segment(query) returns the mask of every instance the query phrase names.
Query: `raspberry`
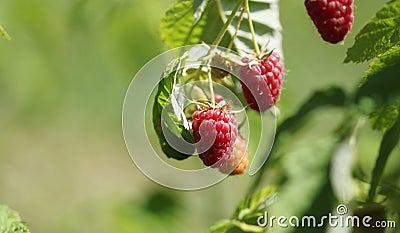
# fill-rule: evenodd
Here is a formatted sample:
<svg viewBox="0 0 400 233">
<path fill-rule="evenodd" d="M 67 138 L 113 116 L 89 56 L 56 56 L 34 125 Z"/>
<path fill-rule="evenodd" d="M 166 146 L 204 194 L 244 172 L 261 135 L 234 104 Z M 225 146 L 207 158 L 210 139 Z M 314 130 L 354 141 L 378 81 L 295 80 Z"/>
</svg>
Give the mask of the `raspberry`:
<svg viewBox="0 0 400 233">
<path fill-rule="evenodd" d="M 192 116 L 193 121 L 192 124 L 193 136 L 197 144 L 196 144 L 200 159 L 201 159 L 206 166 L 218 167 L 225 161 L 230 158 L 237 135 L 238 131 L 237 121 L 235 116 L 229 113 L 225 112 L 225 110 L 218 108 L 208 108 L 210 109 L 196 111 Z"/>
<path fill-rule="evenodd" d="M 274 52 L 260 62 L 256 61 L 257 60 L 251 61 L 245 57 L 242 61 L 246 64 L 240 68 L 239 75 L 245 99 L 251 108 L 260 112 L 264 112 L 272 106 L 275 105 L 281 93 L 282 81 L 284 76 L 283 69 L 284 71 L 284 66 L 278 54 Z"/>
<path fill-rule="evenodd" d="M 239 135 L 238 135 L 235 142 L 233 151 L 231 157 L 224 163 L 222 165 L 219 169 L 222 173 L 224 173 L 232 175 L 240 174 L 244 173 L 244 172 L 248 165 L 248 161 L 247 144 L 245 140 Z"/>
<path fill-rule="evenodd" d="M 305 0 L 305 6 L 309 15 L 321 36 L 325 41 L 335 44 L 343 40 L 350 29 L 351 29 L 354 17 L 353 16 L 353 0 Z"/>
</svg>

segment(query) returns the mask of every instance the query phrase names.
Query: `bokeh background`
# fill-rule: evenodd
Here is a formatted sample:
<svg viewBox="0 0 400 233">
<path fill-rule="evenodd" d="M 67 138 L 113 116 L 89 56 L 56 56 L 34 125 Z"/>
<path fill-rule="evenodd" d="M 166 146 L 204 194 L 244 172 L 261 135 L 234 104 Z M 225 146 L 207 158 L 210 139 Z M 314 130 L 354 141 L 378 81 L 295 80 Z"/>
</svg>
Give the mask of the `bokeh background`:
<svg viewBox="0 0 400 233">
<path fill-rule="evenodd" d="M 0 22 L 12 37 L 11 42 L 0 38 L 0 203 L 5 204 L 18 211 L 32 232 L 50 233 L 57 232 L 105 232 L 202 232 L 219 219 L 229 217 L 251 181 L 250 176 L 233 177 L 208 189 L 194 192 L 179 192 L 164 188 L 147 179 L 133 164 L 125 148 L 121 126 L 121 113 L 124 96 L 130 82 L 136 72 L 153 57 L 167 49 L 158 38 L 158 23 L 171 1 L 107 0 L 77 0 L 65 1 L 43 0 L 1 0 L 0 5 Z M 355 35 L 366 21 L 386 2 L 382 0 L 356 1 L 354 26 L 344 44 L 334 45 L 323 43 L 305 12 L 303 1 L 295 0 L 281 1 L 281 19 L 283 26 L 283 42 L 287 72 L 283 94 L 279 105 L 282 119 L 294 112 L 298 107 L 314 90 L 335 84 L 343 86 L 349 91 L 355 87 L 367 65 L 342 64 L 346 49 L 351 46 Z M 363 131 L 358 153 L 365 154 L 365 170 L 371 169 L 375 158 L 380 134 L 367 129 Z M 326 123 L 340 116 L 336 111 L 326 111 L 309 125 L 312 133 L 298 139 L 299 147 L 304 141 L 313 140 L 328 132 L 334 126 Z"/>
</svg>

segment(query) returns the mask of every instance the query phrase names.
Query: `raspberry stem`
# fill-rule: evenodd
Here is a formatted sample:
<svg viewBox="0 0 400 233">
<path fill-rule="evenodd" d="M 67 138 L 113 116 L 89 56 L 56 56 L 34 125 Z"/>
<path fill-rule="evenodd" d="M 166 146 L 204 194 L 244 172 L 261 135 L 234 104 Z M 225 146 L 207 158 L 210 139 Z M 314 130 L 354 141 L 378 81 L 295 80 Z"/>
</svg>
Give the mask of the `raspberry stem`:
<svg viewBox="0 0 400 233">
<path fill-rule="evenodd" d="M 228 46 L 228 49 L 232 49 L 234 42 L 235 37 L 236 39 L 237 33 L 238 31 L 240 26 L 243 19 L 244 13 L 245 13 L 245 9 L 246 8 L 242 7 L 241 12 L 239 16 L 239 18 L 235 28 L 235 32 L 231 39 L 231 40 Z"/>
<path fill-rule="evenodd" d="M 218 46 L 220 43 L 228 28 L 228 27 L 231 23 L 236 15 L 236 14 L 240 8 L 243 2 L 243 0 L 238 0 L 230 15 L 226 22 L 224 24 L 222 28 L 219 32 L 212 45 Z M 220 10 L 221 8 L 220 3 L 220 1 L 217 1 L 217 5 L 219 5 Z M 224 12 L 220 13 L 223 14 L 223 13 Z"/>
<path fill-rule="evenodd" d="M 211 68 L 212 67 L 208 66 L 208 72 L 207 70 L 208 75 L 208 79 L 209 87 L 211 95 L 211 102 L 213 107 L 215 107 L 215 97 L 213 87 L 213 83 L 211 73 Z"/>
<path fill-rule="evenodd" d="M 249 0 L 245 0 L 245 8 L 248 18 L 248 22 L 250 31 L 252 35 L 252 40 L 254 48 L 255 51 L 258 58 L 260 58 L 260 50 L 258 44 L 256 40 L 255 33 L 253 25 L 251 18 L 251 15 L 249 5 Z"/>
</svg>

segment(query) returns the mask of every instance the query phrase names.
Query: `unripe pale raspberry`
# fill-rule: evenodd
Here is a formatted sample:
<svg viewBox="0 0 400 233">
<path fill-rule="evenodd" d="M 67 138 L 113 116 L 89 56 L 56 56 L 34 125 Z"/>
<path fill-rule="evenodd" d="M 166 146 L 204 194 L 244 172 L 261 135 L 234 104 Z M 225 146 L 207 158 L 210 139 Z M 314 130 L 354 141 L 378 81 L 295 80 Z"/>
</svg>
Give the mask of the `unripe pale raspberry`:
<svg viewBox="0 0 400 233">
<path fill-rule="evenodd" d="M 234 148 L 231 157 L 224 163 L 219 167 L 219 170 L 223 173 L 233 175 L 239 174 L 243 174 L 248 165 L 249 160 L 248 162 L 247 142 L 239 135 L 238 135 L 234 144 Z"/>
</svg>

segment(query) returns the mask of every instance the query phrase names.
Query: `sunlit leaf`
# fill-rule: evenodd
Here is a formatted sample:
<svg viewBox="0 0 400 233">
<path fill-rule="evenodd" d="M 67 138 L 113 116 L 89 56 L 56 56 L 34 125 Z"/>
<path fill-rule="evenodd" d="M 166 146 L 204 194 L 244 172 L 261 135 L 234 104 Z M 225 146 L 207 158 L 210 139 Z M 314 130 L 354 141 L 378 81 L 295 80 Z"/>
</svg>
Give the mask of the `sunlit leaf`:
<svg viewBox="0 0 400 233">
<path fill-rule="evenodd" d="M 375 18 L 368 22 L 356 37 L 353 47 L 349 48 L 344 62 L 348 62 L 352 61 L 357 63 L 372 59 L 383 53 L 390 48 L 400 42 L 400 0 L 392 0 L 376 14 Z"/>
<path fill-rule="evenodd" d="M 399 115 L 399 108 L 400 104 L 398 103 L 394 103 L 396 104 L 387 105 L 380 107 L 371 113 L 369 117 L 372 128 L 384 132 L 388 129 L 392 127 L 396 121 Z"/>
<path fill-rule="evenodd" d="M 160 29 L 161 39 L 170 47 L 175 47 L 190 44 L 204 42 L 209 44 L 213 43 L 237 2 L 230 0 L 179 0 L 172 5 L 161 20 Z M 281 27 L 279 19 L 279 10 L 277 6 L 278 0 L 250 0 L 249 4 L 252 20 L 256 33 L 256 38 L 260 47 L 266 46 L 270 49 L 276 49 L 282 56 L 282 44 Z M 246 17 L 244 17 L 234 42 L 236 49 L 240 52 L 246 51 L 249 52 L 254 51 L 251 35 Z M 231 36 L 235 34 L 235 29 L 238 19 L 239 11 L 228 28 L 228 33 L 226 33 L 219 45 L 224 46 L 228 46 Z"/>
<path fill-rule="evenodd" d="M 2 205 L 0 205 L 0 232 L 3 233 L 29 233 L 29 231 L 24 224 L 21 219 L 17 212 L 16 212 L 12 210 L 6 206 Z"/>
<path fill-rule="evenodd" d="M 233 227 L 232 221 L 227 219 L 225 219 L 218 222 L 209 228 L 206 232 L 207 233 L 217 233 L 226 232 L 231 228 Z"/>
<path fill-rule="evenodd" d="M 161 20 L 159 29 L 161 38 L 168 46 L 172 48 L 181 46 L 189 44 L 195 44 L 200 42 L 200 37 L 202 34 L 203 27 L 205 23 L 205 16 L 201 17 L 202 19 L 198 19 L 196 23 L 194 23 L 193 8 L 194 0 L 179 0 L 171 5 L 165 15 Z"/>
<path fill-rule="evenodd" d="M 256 194 L 249 195 L 243 198 L 239 204 L 235 212 L 232 217 L 234 219 L 240 219 L 238 220 L 244 219 L 247 215 L 259 213 L 262 214 L 266 210 L 267 206 L 271 205 L 275 200 L 276 198 L 276 188 L 272 187 L 266 187 L 261 190 L 255 193 Z"/>
<path fill-rule="evenodd" d="M 229 220 L 225 219 L 218 222 L 207 230 L 206 233 L 228 233 L 232 232 L 239 233 L 259 233 L 264 232 L 264 228 L 263 228 L 259 226 L 249 224 L 235 220 Z"/>
</svg>

